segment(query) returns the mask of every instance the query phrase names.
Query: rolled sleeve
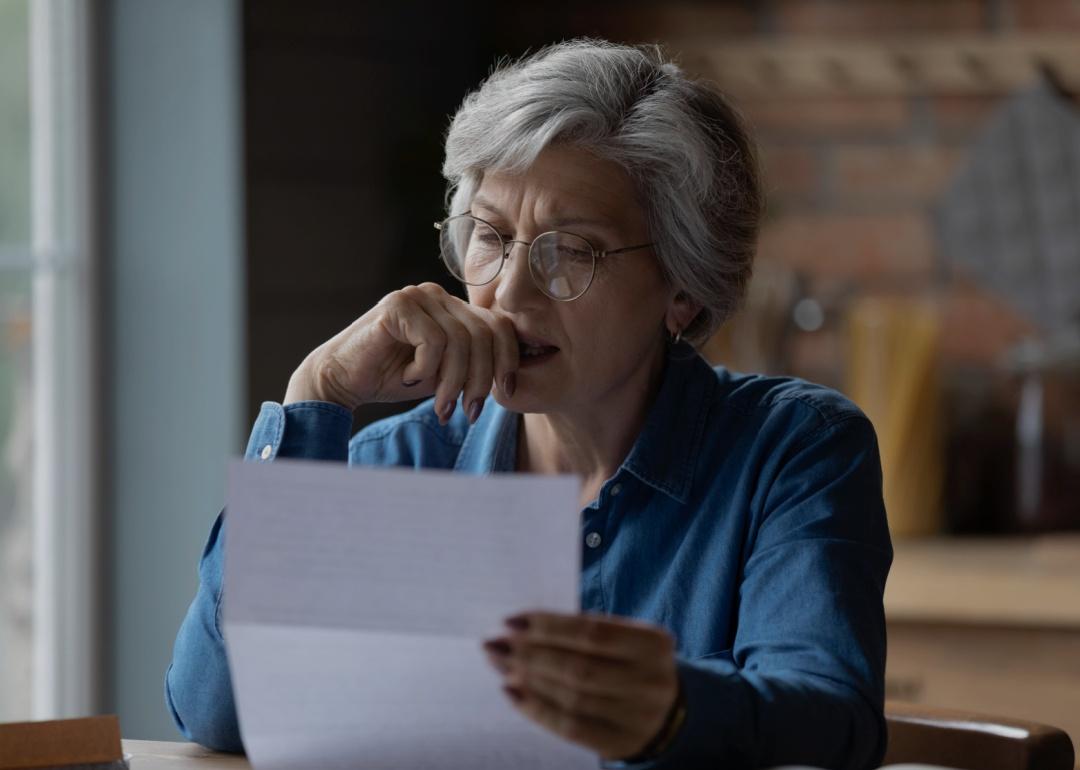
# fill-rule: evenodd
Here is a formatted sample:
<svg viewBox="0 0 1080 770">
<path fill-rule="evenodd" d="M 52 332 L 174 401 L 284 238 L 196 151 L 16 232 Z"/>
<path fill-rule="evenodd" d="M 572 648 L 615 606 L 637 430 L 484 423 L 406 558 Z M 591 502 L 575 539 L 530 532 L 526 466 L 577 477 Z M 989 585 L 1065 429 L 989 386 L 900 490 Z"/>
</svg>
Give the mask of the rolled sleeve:
<svg viewBox="0 0 1080 770">
<path fill-rule="evenodd" d="M 224 511 L 214 522 L 199 565 L 199 589 L 182 623 L 174 644 L 173 659 L 165 675 L 165 699 L 174 723 L 185 737 L 215 750 L 235 752 L 243 750 L 236 713 L 224 642 L 220 627 L 221 592 L 223 563 Z"/>
<path fill-rule="evenodd" d="M 247 461 L 268 462 L 278 457 L 287 458 L 347 462 L 353 415 L 341 405 L 319 401 L 302 401 L 283 406 L 279 403 L 268 401 L 263 403 L 250 435 L 245 455 Z"/>
<path fill-rule="evenodd" d="M 234 752 L 243 750 L 231 684 L 225 645 L 220 626 L 221 616 L 224 539 L 226 535 L 226 516 L 223 510 L 214 522 L 199 564 L 199 589 L 181 625 L 174 646 L 173 659 L 165 675 L 165 700 L 176 726 L 185 737 L 213 749 Z M 304 401 L 284 406 L 275 402 L 264 402 L 251 432 L 245 455 L 247 461 L 268 462 L 277 457 L 346 462 L 352 422 L 351 412 L 338 405 L 324 402 Z"/>
<path fill-rule="evenodd" d="M 686 707 L 686 720 L 671 746 L 660 756 L 641 763 L 602 763 L 602 767 L 644 770 L 802 765 L 859 770 L 876 767 L 884 754 L 886 733 L 883 711 L 886 636 L 882 597 L 892 554 L 882 500 L 880 463 L 873 429 L 863 417 L 828 425 L 792 451 L 773 481 L 739 590 L 738 626 L 732 650 L 706 658 L 676 661 Z"/>
</svg>

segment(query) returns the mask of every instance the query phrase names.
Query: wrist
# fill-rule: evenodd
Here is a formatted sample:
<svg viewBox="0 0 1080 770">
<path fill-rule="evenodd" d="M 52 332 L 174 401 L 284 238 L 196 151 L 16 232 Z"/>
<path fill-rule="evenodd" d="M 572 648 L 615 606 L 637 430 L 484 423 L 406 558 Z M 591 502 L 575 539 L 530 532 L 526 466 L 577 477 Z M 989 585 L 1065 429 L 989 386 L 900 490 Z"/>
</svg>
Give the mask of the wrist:
<svg viewBox="0 0 1080 770">
<path fill-rule="evenodd" d="M 290 377 L 285 396 L 282 402 L 283 406 L 302 401 L 324 401 L 316 391 L 311 380 L 307 375 L 302 364 Z"/>
<path fill-rule="evenodd" d="M 319 379 L 312 374 L 312 367 L 308 358 L 295 370 L 289 380 L 285 396 L 282 402 L 282 406 L 304 401 L 315 401 L 335 404 L 351 411 L 355 410 L 355 405 L 344 403 L 339 399 L 331 396 L 326 393 L 324 388 L 319 387 Z"/>
<path fill-rule="evenodd" d="M 620 760 L 626 764 L 633 764 L 653 760 L 665 752 L 675 741 L 686 719 L 686 706 L 680 681 L 679 689 L 663 724 L 657 733 L 641 751 L 630 757 Z"/>
</svg>

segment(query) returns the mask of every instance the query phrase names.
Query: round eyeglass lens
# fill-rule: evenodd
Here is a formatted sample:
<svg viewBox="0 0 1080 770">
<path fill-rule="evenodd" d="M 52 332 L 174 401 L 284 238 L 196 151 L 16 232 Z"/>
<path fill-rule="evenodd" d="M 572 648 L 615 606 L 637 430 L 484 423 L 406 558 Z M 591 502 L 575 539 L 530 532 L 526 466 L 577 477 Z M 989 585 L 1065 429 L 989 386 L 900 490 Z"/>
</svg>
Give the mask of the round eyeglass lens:
<svg viewBox="0 0 1080 770">
<path fill-rule="evenodd" d="M 493 280 L 500 270 L 503 257 L 503 243 L 497 231 L 489 225 L 468 215 L 461 215 L 445 219 L 440 228 L 440 246 L 442 259 L 453 276 L 469 285 L 483 285 Z"/>
<path fill-rule="evenodd" d="M 587 290 L 593 278 L 595 263 L 592 246 L 582 238 L 568 233 L 553 232 L 544 234 L 537 238 L 530 251 L 530 269 L 535 281 L 544 293 L 556 300 L 567 300 L 576 298 Z"/>
</svg>

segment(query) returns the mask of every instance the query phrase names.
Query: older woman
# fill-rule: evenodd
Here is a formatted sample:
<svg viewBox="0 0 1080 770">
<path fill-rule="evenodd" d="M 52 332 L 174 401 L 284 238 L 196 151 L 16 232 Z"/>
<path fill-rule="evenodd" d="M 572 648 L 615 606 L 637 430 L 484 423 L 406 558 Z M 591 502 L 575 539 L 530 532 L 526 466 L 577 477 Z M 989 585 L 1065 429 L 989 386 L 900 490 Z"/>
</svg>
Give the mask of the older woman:
<svg viewBox="0 0 1080 770">
<path fill-rule="evenodd" d="M 608 765 L 657 768 L 742 767 L 795 763 L 848 768 L 874 767 L 884 754 L 883 689 L 885 642 L 882 595 L 892 553 L 882 502 L 880 466 L 873 428 L 857 408 L 836 393 L 793 379 L 738 375 L 706 364 L 693 349 L 731 315 L 748 283 L 762 203 L 752 144 L 732 107 L 706 84 L 690 79 L 656 50 L 580 40 L 556 45 L 499 69 L 465 100 L 446 135 L 449 217 L 436 226 L 445 266 L 466 286 L 467 302 L 430 283 L 397 290 L 307 356 L 291 377 L 283 403 L 265 402 L 248 444 L 248 458 L 304 457 L 366 465 L 399 465 L 474 473 L 574 473 L 581 477 L 583 560 L 580 616 L 522 609 L 484 649 L 504 680 L 508 705 L 568 740 L 593 749 Z M 201 586 L 178 635 L 165 689 L 169 706 L 183 734 L 212 748 L 241 749 L 219 619 L 224 518 L 217 518 L 201 561 Z M 373 424 L 350 438 L 351 411 L 363 403 L 434 396 L 409 412 Z"/>
</svg>

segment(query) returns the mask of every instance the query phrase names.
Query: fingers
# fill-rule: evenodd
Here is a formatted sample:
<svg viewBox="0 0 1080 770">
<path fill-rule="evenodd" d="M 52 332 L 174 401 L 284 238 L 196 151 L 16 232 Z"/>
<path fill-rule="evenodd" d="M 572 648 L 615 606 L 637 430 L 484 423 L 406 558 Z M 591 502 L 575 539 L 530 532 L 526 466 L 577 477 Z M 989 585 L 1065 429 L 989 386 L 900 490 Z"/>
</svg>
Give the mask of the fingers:
<svg viewBox="0 0 1080 770">
<path fill-rule="evenodd" d="M 509 398 L 513 395 L 516 384 L 516 375 L 519 365 L 519 344 L 513 324 L 507 318 L 482 309 L 481 314 L 486 317 L 494 335 L 493 349 L 494 353 L 494 380 L 497 387 Z"/>
<path fill-rule="evenodd" d="M 473 347 L 469 328 L 448 311 L 431 290 L 424 287 L 408 287 L 401 291 L 422 308 L 424 312 L 436 322 L 441 329 L 445 340 L 437 375 L 438 380 L 435 392 L 435 410 L 442 424 L 446 424 L 452 415 L 459 395 L 462 391 L 468 376 L 471 353 Z"/>
<path fill-rule="evenodd" d="M 563 705 L 566 701 L 532 688 L 525 690 L 507 684 L 504 689 L 516 709 L 540 725 L 570 741 L 594 750 L 604 759 L 613 759 L 635 755 L 647 742 L 648 738 L 641 738 L 646 733 L 605 716 L 594 716 L 582 712 L 582 708 L 598 712 L 603 712 L 603 705 L 593 699 L 573 699 L 574 711 Z"/>
<path fill-rule="evenodd" d="M 564 685 L 574 687 L 583 693 L 600 696 L 617 697 L 625 692 L 628 681 L 633 678 L 634 669 L 624 662 L 522 642 L 510 642 L 513 662 L 516 666 L 514 673 L 521 677 L 521 683 L 525 684 L 535 676 Z"/>
<path fill-rule="evenodd" d="M 494 374 L 494 333 L 490 326 L 465 303 L 452 301 L 447 307 L 448 312 L 462 324 L 468 332 L 471 344 L 468 365 L 468 374 L 462 392 L 462 403 L 470 422 L 474 423 L 479 416 L 484 401 L 491 390 Z"/>
<path fill-rule="evenodd" d="M 519 681 L 512 675 L 507 677 L 506 684 L 524 693 L 537 695 L 560 710 L 582 718 L 604 722 L 609 725 L 632 729 L 651 727 L 652 713 L 637 700 L 605 695 L 597 695 L 569 685 L 562 681 L 531 671 L 527 678 L 523 676 Z"/>
<path fill-rule="evenodd" d="M 485 643 L 485 651 L 491 664 L 507 677 L 507 682 L 529 689 L 535 681 L 543 681 L 541 687 L 546 691 L 560 688 L 572 691 L 581 696 L 595 696 L 606 702 L 622 701 L 645 704 L 652 700 L 664 700 L 670 687 L 671 673 L 671 659 L 650 661 L 645 665 L 635 665 L 581 653 L 529 644 L 518 638 L 498 638 Z"/>
<path fill-rule="evenodd" d="M 494 381 L 512 394 L 518 361 L 518 342 L 511 323 L 484 308 L 477 308 L 446 293 L 437 283 L 403 288 L 399 293 L 415 307 L 414 311 L 400 313 L 406 318 L 398 323 L 401 334 L 416 350 L 415 360 L 404 369 L 403 378 L 406 382 L 435 380 L 435 412 L 443 425 L 450 419 L 460 394 L 470 422 L 475 422 Z M 426 320 L 434 324 L 436 331 Z"/>
<path fill-rule="evenodd" d="M 473 351 L 481 350 L 482 360 L 478 364 L 471 362 L 468 389 L 463 398 L 467 410 L 474 402 L 482 403 L 491 390 L 493 382 L 508 397 L 512 396 L 516 385 L 516 373 L 519 366 L 519 344 L 514 326 L 508 319 L 485 308 L 480 308 L 447 295 L 447 309 L 459 320 L 467 326 L 474 335 L 474 341 L 482 341 L 482 345 L 474 346 Z"/>
<path fill-rule="evenodd" d="M 628 618 L 586 614 L 564 614 L 539 611 L 520 614 L 507 620 L 507 625 L 530 643 L 562 648 L 617 660 L 636 661 L 651 658 L 662 659 L 673 654 L 674 642 L 669 633 L 662 628 Z"/>
<path fill-rule="evenodd" d="M 449 294 L 438 284 L 428 283 L 391 292 L 374 307 L 310 353 L 290 378 L 285 400 L 330 400 L 352 409 L 363 403 L 400 400 L 435 395 L 437 413 L 443 425 L 450 419 L 460 394 L 470 421 L 475 422 L 494 381 L 508 397 L 513 394 L 518 363 L 518 343 L 512 322 L 487 309 L 477 307 Z"/>
<path fill-rule="evenodd" d="M 514 629 L 510 634 L 486 641 L 483 646 L 491 664 L 502 674 L 505 691 L 519 711 L 556 733 L 610 757 L 633 756 L 660 731 L 678 698 L 679 687 L 673 640 L 666 630 L 640 621 L 619 617 L 532 612 L 508 618 L 507 625 Z"/>
<path fill-rule="evenodd" d="M 391 336 L 404 342 L 413 347 L 412 360 L 402 369 L 401 378 L 403 383 L 411 385 L 436 380 L 447 342 L 443 329 L 434 319 L 420 308 L 409 310 L 402 308 L 395 312 L 384 322 L 393 325 L 386 330 Z"/>
<path fill-rule="evenodd" d="M 594 748 L 602 754 L 613 757 L 623 755 L 622 746 L 626 744 L 622 730 L 606 720 L 568 711 L 557 703 L 539 692 L 521 690 L 509 685 L 505 690 L 518 711 L 569 741 Z"/>
</svg>

